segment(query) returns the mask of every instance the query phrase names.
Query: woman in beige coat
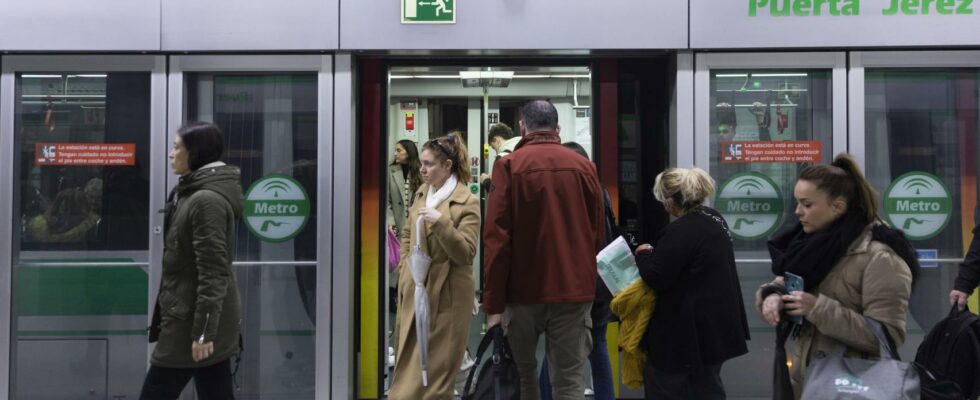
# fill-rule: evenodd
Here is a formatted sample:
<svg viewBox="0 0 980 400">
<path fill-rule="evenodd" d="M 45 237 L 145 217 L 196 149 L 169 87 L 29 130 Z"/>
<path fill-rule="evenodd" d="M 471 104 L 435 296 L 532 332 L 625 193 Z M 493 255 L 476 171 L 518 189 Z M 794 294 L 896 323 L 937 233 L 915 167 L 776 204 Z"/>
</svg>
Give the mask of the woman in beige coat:
<svg viewBox="0 0 980 400">
<path fill-rule="evenodd" d="M 775 363 L 777 369 L 774 398 L 787 398 L 791 384 L 793 398 L 799 398 L 804 386 L 807 367 L 811 360 L 831 355 L 839 342 L 847 346 L 847 356 L 878 356 L 878 342 L 867 324 L 866 317 L 880 322 L 898 347 L 906 339 L 906 318 L 913 274 L 918 266 L 914 250 L 901 233 L 884 225 L 878 216 L 874 192 L 850 155 L 842 154 L 837 156 L 832 164 L 810 166 L 801 171 L 794 192 L 797 204 L 795 212 L 800 221 L 795 227 L 774 236 L 769 243 L 776 279 L 757 290 L 757 305 L 764 319 L 785 334 L 792 330 L 799 336 L 791 353 L 788 380 L 782 353 L 778 348 Z M 786 292 L 783 276 L 787 271 L 803 277 L 804 291 Z M 803 316 L 802 325 L 794 329 L 787 316 Z"/>
<path fill-rule="evenodd" d="M 397 346 L 393 382 L 388 397 L 393 400 L 426 399 L 453 399 L 454 379 L 459 370 L 466 348 L 473 306 L 474 284 L 472 263 L 475 256 L 480 223 L 480 207 L 478 199 L 469 192 L 466 183 L 470 180 L 465 146 L 457 135 L 451 134 L 447 137 L 432 140 L 424 144 L 421 156 L 423 184 L 417 192 L 402 234 L 401 261 L 395 335 Z M 415 318 L 416 307 L 414 301 L 416 286 L 412 276 L 409 253 L 416 245 L 416 223 L 420 226 L 421 250 L 432 259 L 425 284 L 429 306 L 429 321 L 427 369 L 427 385 L 423 385 Z"/>
</svg>

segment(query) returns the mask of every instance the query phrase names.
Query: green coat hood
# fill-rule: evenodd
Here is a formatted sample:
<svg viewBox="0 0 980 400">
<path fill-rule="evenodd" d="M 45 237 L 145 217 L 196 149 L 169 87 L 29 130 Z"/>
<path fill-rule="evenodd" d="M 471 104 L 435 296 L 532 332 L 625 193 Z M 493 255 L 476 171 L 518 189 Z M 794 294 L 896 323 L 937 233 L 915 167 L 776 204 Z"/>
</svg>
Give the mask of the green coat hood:
<svg viewBox="0 0 980 400">
<path fill-rule="evenodd" d="M 211 167 L 203 167 L 191 173 L 180 178 L 177 188 L 178 198 L 185 198 L 192 193 L 202 189 L 214 191 L 226 199 L 233 209 L 236 218 L 240 219 L 243 215 L 244 201 L 240 170 L 237 166 L 222 165 Z"/>
</svg>

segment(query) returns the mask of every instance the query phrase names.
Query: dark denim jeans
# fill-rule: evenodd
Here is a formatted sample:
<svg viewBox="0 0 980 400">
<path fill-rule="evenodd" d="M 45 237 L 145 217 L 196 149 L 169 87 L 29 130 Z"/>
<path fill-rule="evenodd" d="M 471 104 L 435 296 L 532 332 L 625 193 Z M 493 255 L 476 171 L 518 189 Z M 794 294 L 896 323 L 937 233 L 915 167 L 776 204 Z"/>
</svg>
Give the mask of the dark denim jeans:
<svg viewBox="0 0 980 400">
<path fill-rule="evenodd" d="M 607 347 L 606 338 L 607 324 L 602 324 L 592 328 L 592 333 L 593 347 L 589 357 L 590 364 L 592 371 L 593 388 L 595 400 L 615 400 L 614 393 L 612 371 Z M 539 381 L 541 400 L 553 400 L 552 387 L 549 380 L 547 358 L 545 358 L 543 363 Z"/>
</svg>

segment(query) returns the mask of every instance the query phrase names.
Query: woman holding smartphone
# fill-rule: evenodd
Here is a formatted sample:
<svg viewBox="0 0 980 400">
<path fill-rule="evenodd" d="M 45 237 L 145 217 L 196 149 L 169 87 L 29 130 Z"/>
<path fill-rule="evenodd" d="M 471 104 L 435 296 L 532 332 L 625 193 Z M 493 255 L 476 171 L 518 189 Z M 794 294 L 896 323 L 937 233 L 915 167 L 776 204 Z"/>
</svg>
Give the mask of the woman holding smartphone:
<svg viewBox="0 0 980 400">
<path fill-rule="evenodd" d="M 764 320 L 774 326 L 779 325 L 783 335 L 792 330 L 798 335 L 789 372 L 777 348 L 776 373 L 790 382 L 774 382 L 777 392 L 786 393 L 791 386 L 794 398 L 799 398 L 805 384 L 804 377 L 810 360 L 831 354 L 839 343 L 847 345 L 847 356 L 878 355 L 878 343 L 864 317 L 880 322 L 898 347 L 906 339 L 906 317 L 914 270 L 917 266 L 915 252 L 900 231 L 889 228 L 878 216 L 874 192 L 851 156 L 843 152 L 829 165 L 815 165 L 804 168 L 799 175 L 794 191 L 798 224 L 774 236 L 769 242 L 774 280 L 757 290 L 757 306 Z M 799 275 L 804 286 L 802 291 L 786 291 L 785 276 Z M 794 328 L 787 317 L 802 317 L 802 323 Z"/>
</svg>

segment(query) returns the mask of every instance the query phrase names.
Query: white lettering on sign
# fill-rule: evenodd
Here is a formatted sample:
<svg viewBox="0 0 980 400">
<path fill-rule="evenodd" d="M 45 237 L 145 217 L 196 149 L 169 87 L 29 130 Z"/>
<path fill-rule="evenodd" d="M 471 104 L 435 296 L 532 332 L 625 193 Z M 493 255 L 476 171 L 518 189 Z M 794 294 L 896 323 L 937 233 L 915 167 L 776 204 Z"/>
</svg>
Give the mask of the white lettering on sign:
<svg viewBox="0 0 980 400">
<path fill-rule="evenodd" d="M 748 202 L 743 202 L 739 200 L 732 200 L 727 202 L 727 210 L 731 212 L 732 211 L 747 212 L 770 212 L 772 208 L 771 204 L 766 203 Z"/>
<path fill-rule="evenodd" d="M 896 204 L 896 208 L 898 212 L 923 212 L 927 211 L 936 212 L 940 212 L 942 206 L 937 202 L 916 201 L 906 200 L 898 200 Z"/>
<path fill-rule="evenodd" d="M 298 213 L 299 209 L 297 205 L 272 204 L 266 203 L 255 203 L 255 213 L 260 215 L 277 214 L 293 214 Z"/>
</svg>

